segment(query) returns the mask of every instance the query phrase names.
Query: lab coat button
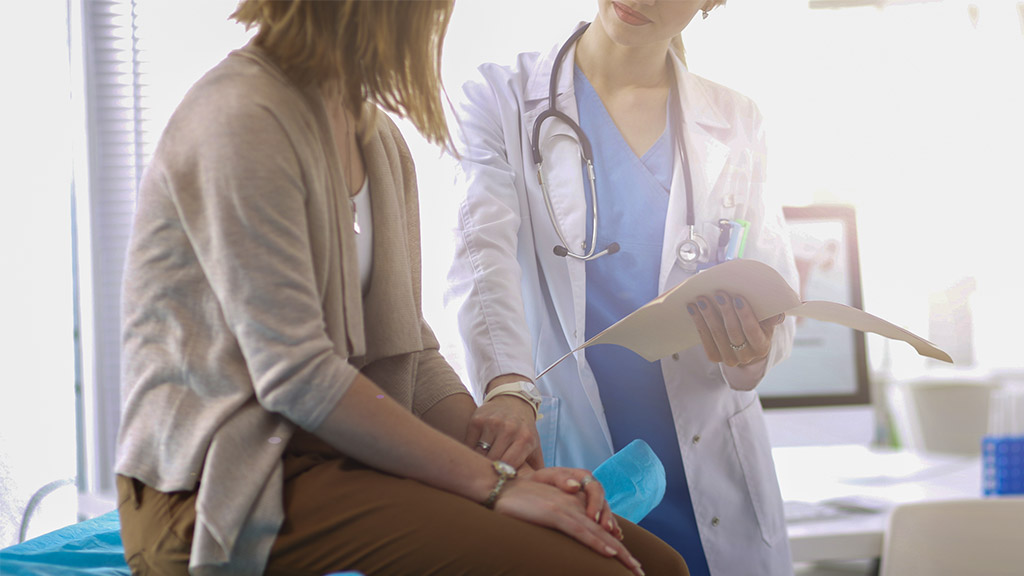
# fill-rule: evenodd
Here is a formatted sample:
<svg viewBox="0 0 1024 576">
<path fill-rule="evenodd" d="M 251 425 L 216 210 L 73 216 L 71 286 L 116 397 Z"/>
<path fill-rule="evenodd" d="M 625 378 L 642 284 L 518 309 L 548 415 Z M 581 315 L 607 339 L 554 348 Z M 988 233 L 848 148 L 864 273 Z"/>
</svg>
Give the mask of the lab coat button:
<svg viewBox="0 0 1024 576">
<path fill-rule="evenodd" d="M 672 359 L 675 361 L 678 361 L 680 357 L 678 353 L 673 353 L 672 355 Z"/>
<path fill-rule="evenodd" d="M 718 517 L 717 516 L 712 518 L 711 524 L 713 527 L 717 527 L 719 525 L 720 521 Z"/>
<path fill-rule="evenodd" d="M 692 437 L 692 444 L 696 445 L 700 442 L 701 438 L 702 437 L 698 434 L 697 434 Z"/>
<path fill-rule="evenodd" d="M 735 198 L 733 194 L 726 194 L 723 198 L 722 203 L 723 207 L 727 208 L 731 208 L 735 206 Z"/>
</svg>

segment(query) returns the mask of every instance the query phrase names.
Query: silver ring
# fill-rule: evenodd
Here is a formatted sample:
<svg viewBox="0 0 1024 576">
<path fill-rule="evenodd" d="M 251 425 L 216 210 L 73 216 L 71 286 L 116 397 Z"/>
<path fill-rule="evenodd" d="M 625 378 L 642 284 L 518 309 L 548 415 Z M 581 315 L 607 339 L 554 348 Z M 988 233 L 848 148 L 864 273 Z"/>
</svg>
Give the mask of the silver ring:
<svg viewBox="0 0 1024 576">
<path fill-rule="evenodd" d="M 740 351 L 746 348 L 747 346 L 747 341 L 744 341 L 743 343 L 739 345 L 733 344 L 730 342 L 730 347 L 735 351 Z"/>
<path fill-rule="evenodd" d="M 589 476 L 585 476 L 580 482 L 580 484 L 581 488 L 585 488 L 588 484 L 594 482 L 595 480 L 593 477 Z"/>
<path fill-rule="evenodd" d="M 476 443 L 476 446 L 486 452 L 487 452 L 491 449 L 492 445 L 492 444 L 489 443 L 481 440 Z"/>
</svg>

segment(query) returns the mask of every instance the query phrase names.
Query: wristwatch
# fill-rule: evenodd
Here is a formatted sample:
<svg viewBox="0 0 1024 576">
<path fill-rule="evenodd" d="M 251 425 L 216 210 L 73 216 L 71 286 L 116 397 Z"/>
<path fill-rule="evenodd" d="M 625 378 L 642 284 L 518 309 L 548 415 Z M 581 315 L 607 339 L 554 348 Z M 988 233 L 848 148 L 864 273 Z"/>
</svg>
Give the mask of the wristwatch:
<svg viewBox="0 0 1024 576">
<path fill-rule="evenodd" d="M 497 396 L 506 395 L 510 395 L 515 396 L 527 402 L 534 408 L 535 420 L 538 416 L 541 403 L 541 396 L 535 384 L 529 381 L 524 380 L 504 384 L 497 386 L 487 393 L 484 399 L 484 404 Z"/>
<path fill-rule="evenodd" d="M 493 509 L 502 489 L 507 481 L 514 479 L 517 473 L 515 468 L 508 464 L 502 461 L 494 461 L 491 466 L 498 475 L 498 480 L 494 487 L 489 494 L 487 498 L 483 503 L 486 508 Z"/>
</svg>

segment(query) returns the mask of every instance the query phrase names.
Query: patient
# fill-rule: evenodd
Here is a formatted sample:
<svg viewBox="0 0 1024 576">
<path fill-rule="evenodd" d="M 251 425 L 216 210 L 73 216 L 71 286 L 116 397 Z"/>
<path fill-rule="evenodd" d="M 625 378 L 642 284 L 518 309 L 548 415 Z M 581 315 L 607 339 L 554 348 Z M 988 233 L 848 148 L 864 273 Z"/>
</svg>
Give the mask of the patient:
<svg viewBox="0 0 1024 576">
<path fill-rule="evenodd" d="M 193 86 L 171 118 L 141 185 L 125 275 L 123 345 L 126 398 L 116 464 L 119 510 L 127 561 L 135 574 L 321 574 L 350 569 L 370 575 L 480 574 L 628 575 L 687 573 L 683 560 L 663 542 L 610 512 L 601 487 L 585 470 L 562 468 L 517 471 L 462 444 L 475 404 L 442 356 L 421 312 L 416 177 L 408 148 L 393 122 L 377 108 L 406 116 L 432 143 L 450 143 L 441 102 L 439 59 L 452 1 L 330 2 L 243 0 L 232 18 L 259 29 L 252 43 L 229 55 Z"/>
</svg>

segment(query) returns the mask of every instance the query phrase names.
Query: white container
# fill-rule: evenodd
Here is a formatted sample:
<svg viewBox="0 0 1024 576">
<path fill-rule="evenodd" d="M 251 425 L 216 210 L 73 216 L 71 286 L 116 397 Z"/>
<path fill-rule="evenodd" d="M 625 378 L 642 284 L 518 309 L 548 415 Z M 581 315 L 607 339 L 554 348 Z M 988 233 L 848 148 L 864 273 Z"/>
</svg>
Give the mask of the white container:
<svg viewBox="0 0 1024 576">
<path fill-rule="evenodd" d="M 991 396 L 1000 386 L 990 374 L 955 370 L 931 373 L 917 378 L 890 383 L 888 399 L 894 425 L 901 445 L 910 450 L 925 452 L 967 455 L 978 455 L 981 451 L 981 440 L 989 431 Z"/>
</svg>

